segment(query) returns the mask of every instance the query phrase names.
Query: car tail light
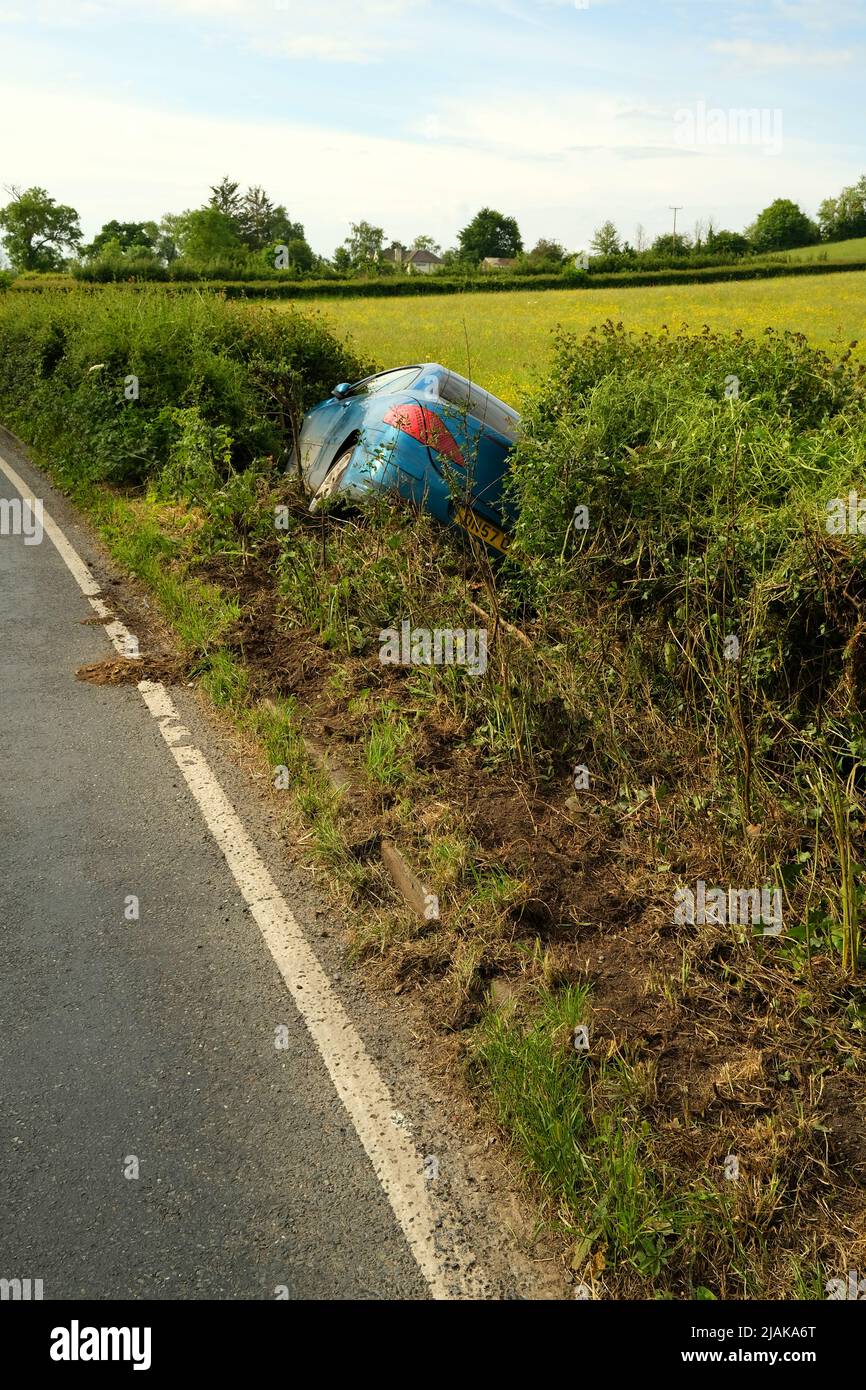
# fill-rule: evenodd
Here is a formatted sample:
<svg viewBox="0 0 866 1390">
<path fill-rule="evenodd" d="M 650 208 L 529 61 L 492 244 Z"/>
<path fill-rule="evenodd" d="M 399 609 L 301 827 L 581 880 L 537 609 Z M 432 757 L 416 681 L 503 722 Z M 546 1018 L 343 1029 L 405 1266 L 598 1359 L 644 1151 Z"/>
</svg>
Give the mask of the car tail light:
<svg viewBox="0 0 866 1390">
<path fill-rule="evenodd" d="M 465 468 L 465 462 L 457 442 L 442 420 L 436 413 L 417 403 L 407 403 L 390 407 L 383 417 L 385 423 L 393 426 L 408 434 L 431 449 L 435 453 L 443 455 L 459 466 Z"/>
</svg>

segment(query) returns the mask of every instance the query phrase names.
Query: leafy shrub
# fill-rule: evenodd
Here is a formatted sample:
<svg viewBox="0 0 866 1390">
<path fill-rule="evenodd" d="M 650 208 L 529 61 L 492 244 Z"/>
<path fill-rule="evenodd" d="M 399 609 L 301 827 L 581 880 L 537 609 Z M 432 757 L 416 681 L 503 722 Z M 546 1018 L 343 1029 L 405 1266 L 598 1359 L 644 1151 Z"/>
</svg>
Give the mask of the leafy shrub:
<svg viewBox="0 0 866 1390">
<path fill-rule="evenodd" d="M 55 462 L 73 478 L 139 481 L 155 476 L 169 460 L 177 460 L 193 438 L 220 437 L 216 456 L 238 471 L 264 455 L 284 467 L 304 410 L 327 395 L 337 380 L 356 379 L 371 369 L 340 344 L 318 318 L 232 305 L 213 295 L 168 296 L 158 288 L 130 296 L 124 289 L 105 289 L 96 294 L 78 291 L 6 296 L 0 313 L 0 409 L 6 422 L 39 447 L 50 449 Z"/>
<path fill-rule="evenodd" d="M 225 424 L 210 424 L 204 419 L 198 405 L 184 409 L 169 409 L 169 423 L 175 427 L 170 445 L 168 461 L 156 476 L 152 486 L 153 495 L 159 498 L 181 497 L 195 505 L 207 504 L 218 487 L 221 478 L 227 478 L 231 473 L 232 438 Z"/>
<path fill-rule="evenodd" d="M 515 452 L 510 483 L 519 514 L 510 589 L 556 632 L 571 633 L 564 660 L 579 662 L 600 631 L 622 644 L 631 689 L 618 695 L 637 709 L 650 698 L 665 719 L 681 720 L 685 711 L 749 745 L 750 755 L 761 741 L 792 770 L 798 757 L 792 735 L 822 719 L 838 750 L 859 737 L 866 593 L 866 537 L 828 535 L 826 503 L 856 488 L 866 447 L 866 368 L 812 349 L 801 335 L 767 333 L 763 342 L 713 334 L 633 335 L 609 325 L 581 340 L 562 334 L 552 370 L 524 413 L 525 433 Z M 589 717 L 577 689 L 570 716 L 575 729 Z M 737 635 L 739 659 L 732 663 L 724 643 Z M 736 672 L 736 718 L 730 708 Z"/>
</svg>

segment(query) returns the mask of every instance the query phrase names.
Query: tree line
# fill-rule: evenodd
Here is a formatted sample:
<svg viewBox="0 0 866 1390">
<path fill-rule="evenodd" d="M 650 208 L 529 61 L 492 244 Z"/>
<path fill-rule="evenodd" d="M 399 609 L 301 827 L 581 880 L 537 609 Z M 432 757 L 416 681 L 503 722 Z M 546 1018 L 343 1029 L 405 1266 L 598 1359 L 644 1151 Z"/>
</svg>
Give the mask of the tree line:
<svg viewBox="0 0 866 1390">
<path fill-rule="evenodd" d="M 84 241 L 77 209 L 59 203 L 42 187 L 6 189 L 11 201 L 0 210 L 0 239 L 15 272 L 69 270 L 90 279 L 155 278 L 172 270 L 204 271 L 228 279 L 235 275 L 272 274 L 276 269 L 297 277 L 398 274 L 402 267 L 386 256 L 384 229 L 366 221 L 352 223 L 345 241 L 328 258 L 315 253 L 301 225 L 259 185 L 243 188 L 227 176 L 210 188 L 210 197 L 201 207 L 164 215 L 160 221 L 108 221 L 90 243 Z M 443 252 L 430 235 L 418 234 L 409 248 L 433 251 L 444 269 L 476 268 L 489 257 L 505 261 L 517 273 L 558 273 L 583 267 L 611 270 L 702 258 L 720 261 L 866 235 L 866 176 L 822 203 L 814 220 L 790 199 L 776 199 L 741 233 L 715 227 L 711 220 L 697 223 L 693 233 L 664 234 L 650 242 L 639 224 L 632 241 L 622 237 L 612 220 L 604 221 L 592 237 L 585 259 L 552 238 L 542 238 L 526 251 L 515 217 L 484 207 L 458 233 L 456 246 Z"/>
<path fill-rule="evenodd" d="M 697 222 L 693 233 L 670 233 L 657 237 L 648 247 L 642 226 L 638 225 L 634 245 L 622 239 L 614 223 L 607 220 L 595 233 L 590 244 L 596 256 L 625 258 L 647 254 L 685 256 L 700 252 L 721 253 L 734 258 L 750 253 L 763 254 L 866 236 L 866 175 L 836 196 L 825 199 L 820 205 L 816 219 L 812 219 L 791 199 L 778 198 L 761 211 L 752 224 L 741 233 L 716 228 L 711 219 Z"/>
</svg>

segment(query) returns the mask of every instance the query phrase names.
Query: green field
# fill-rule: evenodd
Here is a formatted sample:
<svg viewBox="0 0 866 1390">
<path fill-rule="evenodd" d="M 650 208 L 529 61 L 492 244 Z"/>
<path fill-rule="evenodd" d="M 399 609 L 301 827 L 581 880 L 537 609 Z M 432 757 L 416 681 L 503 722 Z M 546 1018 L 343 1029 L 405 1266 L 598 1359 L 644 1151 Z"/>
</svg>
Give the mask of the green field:
<svg viewBox="0 0 866 1390">
<path fill-rule="evenodd" d="M 796 249 L 784 254 L 784 259 L 793 262 L 801 262 L 823 260 L 831 263 L 841 261 L 858 261 L 866 259 L 866 237 L 848 239 L 840 242 L 822 243 L 808 247 Z"/>
<path fill-rule="evenodd" d="M 384 366 L 434 359 L 471 376 L 517 406 L 522 387 L 549 362 L 553 329 L 558 325 L 582 333 L 608 319 L 622 320 L 628 329 L 659 331 L 665 324 L 673 330 L 685 323 L 698 330 L 706 323 L 714 330 L 740 330 L 756 337 L 767 327 L 804 332 L 814 344 L 829 348 L 863 337 L 866 318 L 866 271 L 811 278 L 630 289 L 508 293 L 395 299 L 308 300 L 340 334 L 349 334 L 362 355 L 371 354 Z M 857 352 L 866 358 L 866 342 Z"/>
</svg>

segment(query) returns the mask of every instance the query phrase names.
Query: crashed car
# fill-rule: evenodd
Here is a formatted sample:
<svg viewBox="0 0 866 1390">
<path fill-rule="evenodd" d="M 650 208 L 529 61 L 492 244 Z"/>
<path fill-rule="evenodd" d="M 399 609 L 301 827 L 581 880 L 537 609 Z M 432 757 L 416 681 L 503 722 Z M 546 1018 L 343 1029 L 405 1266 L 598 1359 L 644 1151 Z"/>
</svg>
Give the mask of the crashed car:
<svg viewBox="0 0 866 1390">
<path fill-rule="evenodd" d="M 310 510 L 315 511 L 331 498 L 359 500 L 376 491 L 393 490 L 446 525 L 463 529 L 496 551 L 507 551 L 515 513 L 503 489 L 509 454 L 518 434 L 519 416 L 511 407 L 469 380 L 436 363 L 398 367 L 354 382 L 335 385 L 330 397 L 305 415 L 296 450 L 295 464 L 311 497 Z"/>
</svg>

